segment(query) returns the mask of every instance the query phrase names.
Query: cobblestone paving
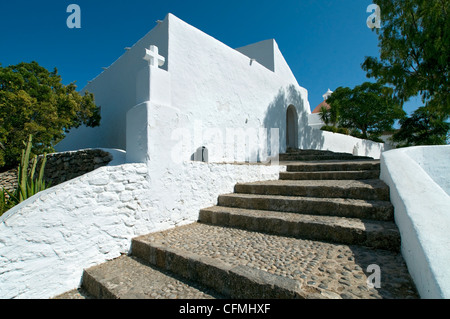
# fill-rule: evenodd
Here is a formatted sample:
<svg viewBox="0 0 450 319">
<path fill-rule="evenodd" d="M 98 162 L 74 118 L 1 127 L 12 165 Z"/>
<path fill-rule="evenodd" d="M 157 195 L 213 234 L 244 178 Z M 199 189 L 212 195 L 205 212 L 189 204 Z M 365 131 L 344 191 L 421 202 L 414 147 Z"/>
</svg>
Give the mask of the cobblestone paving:
<svg viewBox="0 0 450 319">
<path fill-rule="evenodd" d="M 80 288 L 78 289 L 74 289 L 59 295 L 51 299 L 93 299 L 89 294 L 84 291 L 84 289 Z"/>
<path fill-rule="evenodd" d="M 339 294 L 343 298 L 362 298 L 367 299 L 398 298 L 402 299 L 418 297 L 401 254 L 383 250 L 375 250 L 359 246 L 351 246 L 276 236 L 230 228 L 217 227 L 199 223 L 195 223 L 166 231 L 149 235 L 146 240 L 159 242 L 171 247 L 185 250 L 203 256 L 217 258 L 226 263 L 236 265 L 240 264 L 259 269 L 267 272 L 301 281 L 303 285 L 307 285 L 316 287 Z M 381 288 L 369 287 L 367 280 L 374 272 L 368 270 L 368 266 L 374 264 L 380 267 L 381 277 Z"/>
<path fill-rule="evenodd" d="M 96 275 L 97 279 L 101 278 L 101 282 L 118 297 L 122 299 L 211 299 L 224 298 L 222 296 L 209 289 L 190 281 L 185 280 L 177 276 L 155 268 L 133 257 L 126 256 L 122 256 L 113 260 L 95 267 L 89 270 L 91 273 Z M 82 289 L 75 289 L 54 298 L 57 299 L 89 299 L 92 297 Z"/>
</svg>

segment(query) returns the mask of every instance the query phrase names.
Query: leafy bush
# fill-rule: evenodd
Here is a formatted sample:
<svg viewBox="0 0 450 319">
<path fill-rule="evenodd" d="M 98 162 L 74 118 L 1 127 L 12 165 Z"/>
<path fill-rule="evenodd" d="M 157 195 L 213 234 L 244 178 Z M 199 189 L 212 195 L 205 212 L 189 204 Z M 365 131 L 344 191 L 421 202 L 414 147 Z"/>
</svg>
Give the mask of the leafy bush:
<svg viewBox="0 0 450 319">
<path fill-rule="evenodd" d="M 331 126 L 326 125 L 321 127 L 321 130 L 328 131 L 335 133 L 343 134 L 348 135 L 349 135 L 349 130 L 347 128 Z"/>
<path fill-rule="evenodd" d="M 349 135 L 349 130 L 347 128 L 339 127 L 338 127 L 336 132 L 342 134 Z"/>
<path fill-rule="evenodd" d="M 364 136 L 358 129 L 352 129 L 351 132 L 348 128 L 342 127 L 335 127 L 326 125 L 321 127 L 321 130 L 340 134 L 349 135 L 350 135 L 357 138 L 370 140 L 376 142 L 380 143 L 384 143 L 384 141 L 376 134 L 369 134 L 368 136 Z"/>
<path fill-rule="evenodd" d="M 63 85 L 61 78 L 57 73 L 56 69 L 51 72 L 34 62 L 5 67 L 0 67 L 0 167 L 8 168 L 17 167 L 20 160 L 22 145 L 22 141 L 26 140 L 29 134 L 33 134 L 34 140 L 32 147 L 32 153 L 41 154 L 54 151 L 54 146 L 63 139 L 69 130 L 84 125 L 91 127 L 99 126 L 100 120 L 100 108 L 95 105 L 93 94 L 86 92 L 82 95 L 76 91 L 76 84 Z"/>
<path fill-rule="evenodd" d="M 332 133 L 337 133 L 337 128 L 333 126 L 325 125 L 321 127 L 321 130 L 325 131 L 334 132 Z"/>
</svg>

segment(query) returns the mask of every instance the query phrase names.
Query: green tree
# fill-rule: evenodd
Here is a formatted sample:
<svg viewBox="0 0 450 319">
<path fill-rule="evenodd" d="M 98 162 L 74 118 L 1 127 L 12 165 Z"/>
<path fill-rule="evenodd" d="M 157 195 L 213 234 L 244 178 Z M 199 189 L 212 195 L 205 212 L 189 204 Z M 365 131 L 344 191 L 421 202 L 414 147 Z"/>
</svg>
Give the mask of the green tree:
<svg viewBox="0 0 450 319">
<path fill-rule="evenodd" d="M 439 113 L 433 111 L 426 107 L 420 107 L 409 117 L 400 120 L 401 127 L 392 137 L 393 141 L 399 143 L 398 146 L 401 147 L 419 145 L 445 145 L 449 138 L 450 124 L 445 121 L 445 116 Z"/>
<path fill-rule="evenodd" d="M 328 126 L 331 120 L 331 115 L 328 108 L 325 106 L 321 106 L 319 114 L 320 118 L 325 125 Z"/>
<path fill-rule="evenodd" d="M 92 127 L 99 125 L 100 121 L 99 107 L 95 106 L 93 94 L 87 92 L 83 95 L 79 94 L 74 83 L 63 85 L 56 69 L 51 73 L 34 61 L 30 63 L 21 63 L 17 65 L 5 67 L 0 67 L 0 142 L 3 146 L 0 150 L 0 166 L 11 167 L 16 166 L 19 162 L 24 141 L 32 133 L 33 141 L 32 154 L 39 154 L 54 151 L 54 146 L 65 137 L 66 133 L 71 129 L 84 125 Z"/>
<path fill-rule="evenodd" d="M 345 87 L 338 87 L 331 96 L 327 99 L 327 103 L 331 106 L 331 111 L 338 114 L 338 125 L 343 128 L 359 130 L 362 138 L 375 137 L 379 136 L 384 130 L 391 130 L 396 119 L 404 118 L 405 114 L 398 102 L 392 95 L 393 90 L 378 83 L 366 82 L 352 89 Z"/>
<path fill-rule="evenodd" d="M 375 4 L 379 5 L 381 10 L 381 28 L 375 29 L 378 35 L 380 52 L 380 58 L 367 57 L 362 67 L 367 73 L 367 77 L 372 77 L 384 84 L 393 84 L 396 96 L 403 103 L 415 96 L 420 96 L 428 110 L 446 115 L 450 114 L 449 76 L 450 42 L 450 1 L 446 0 L 374 0 Z"/>
</svg>

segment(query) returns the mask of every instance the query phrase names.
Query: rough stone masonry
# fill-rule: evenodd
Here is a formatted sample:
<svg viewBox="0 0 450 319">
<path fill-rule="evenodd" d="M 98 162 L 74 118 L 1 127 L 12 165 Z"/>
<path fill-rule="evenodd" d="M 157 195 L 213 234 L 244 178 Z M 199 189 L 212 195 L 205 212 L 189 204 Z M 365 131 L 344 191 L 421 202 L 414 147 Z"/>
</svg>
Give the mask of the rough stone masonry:
<svg viewBox="0 0 450 319">
<path fill-rule="evenodd" d="M 112 156 L 108 152 L 98 149 L 87 149 L 79 151 L 47 154 L 47 160 L 44 172 L 45 181 L 53 186 L 72 179 L 106 165 L 112 160 Z M 15 190 L 17 186 L 17 169 L 16 168 L 0 173 L 0 188 L 2 187 L 11 192 Z M 40 156 L 39 164 L 37 165 L 37 169 L 39 169 L 40 162 L 42 161 L 42 156 Z"/>
</svg>

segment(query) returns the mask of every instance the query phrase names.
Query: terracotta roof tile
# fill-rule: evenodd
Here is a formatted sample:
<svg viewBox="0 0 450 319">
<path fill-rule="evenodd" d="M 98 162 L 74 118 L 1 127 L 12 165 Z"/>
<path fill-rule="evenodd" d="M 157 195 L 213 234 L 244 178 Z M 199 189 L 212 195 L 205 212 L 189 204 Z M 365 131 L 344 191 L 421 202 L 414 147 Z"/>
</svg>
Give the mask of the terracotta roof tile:
<svg viewBox="0 0 450 319">
<path fill-rule="evenodd" d="M 327 101 L 324 101 L 320 103 L 312 112 L 313 113 L 320 113 L 322 106 L 326 106 L 328 110 L 329 108 L 330 110 L 330 105 L 325 102 Z"/>
</svg>

